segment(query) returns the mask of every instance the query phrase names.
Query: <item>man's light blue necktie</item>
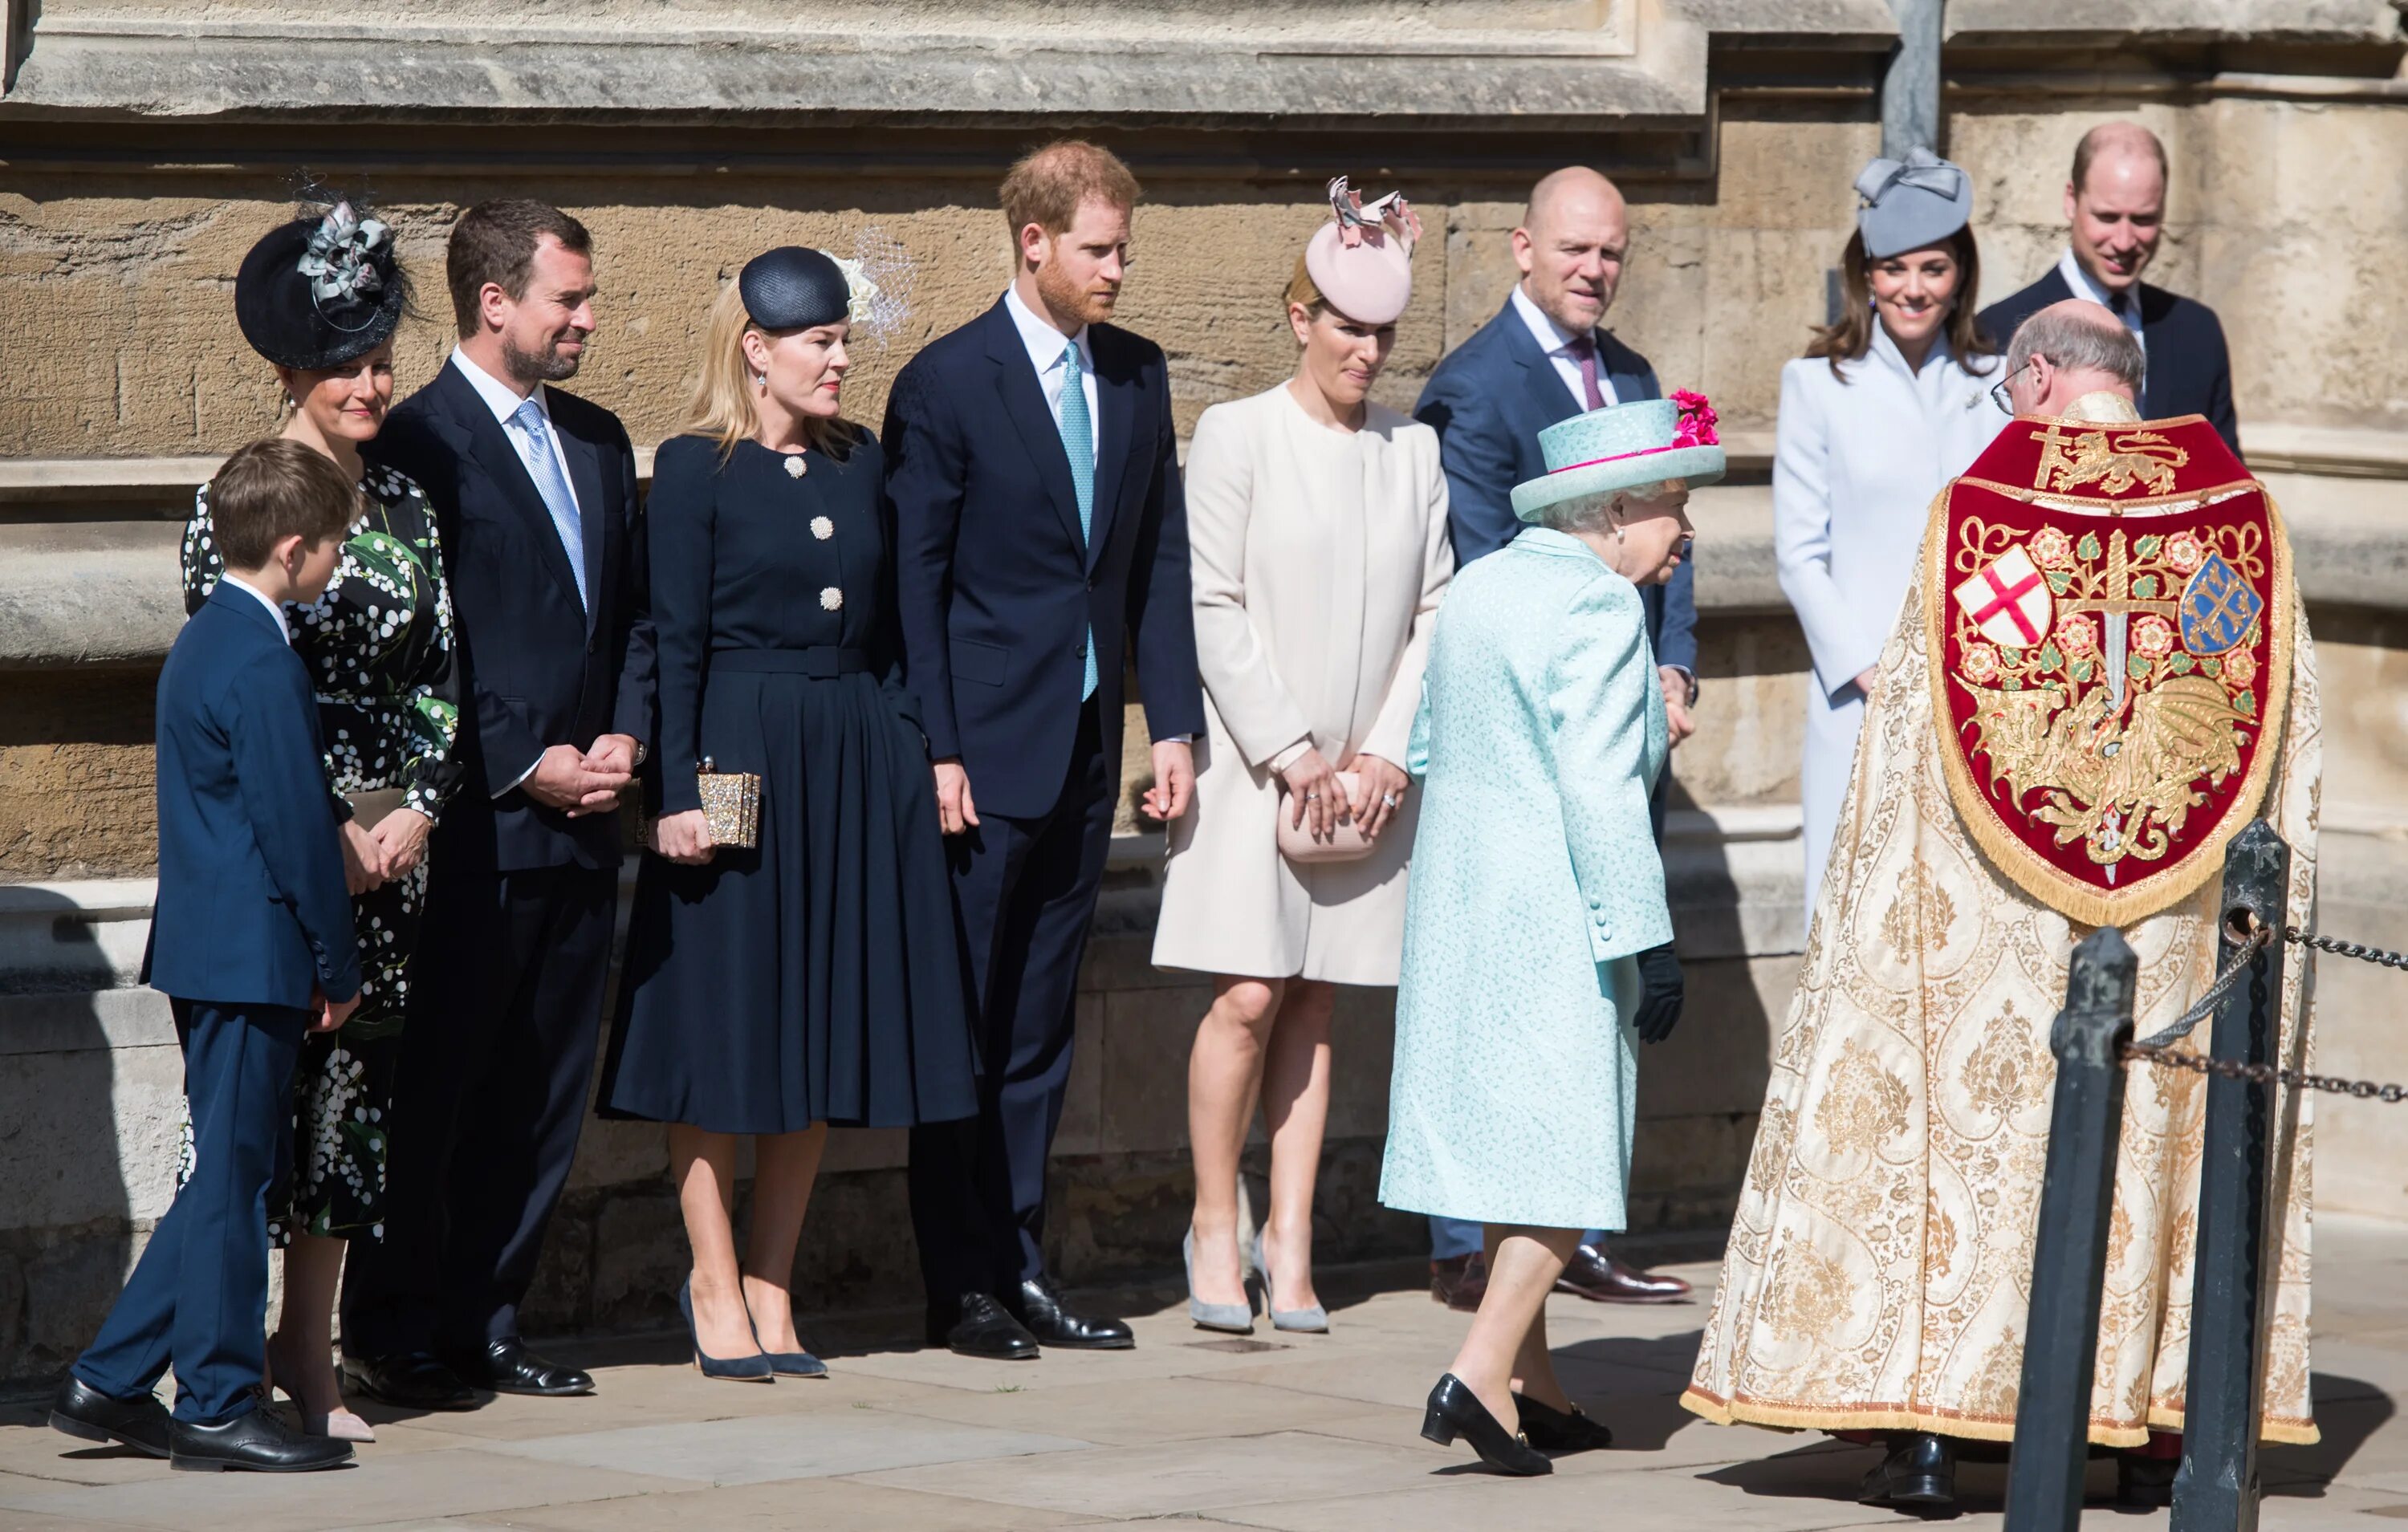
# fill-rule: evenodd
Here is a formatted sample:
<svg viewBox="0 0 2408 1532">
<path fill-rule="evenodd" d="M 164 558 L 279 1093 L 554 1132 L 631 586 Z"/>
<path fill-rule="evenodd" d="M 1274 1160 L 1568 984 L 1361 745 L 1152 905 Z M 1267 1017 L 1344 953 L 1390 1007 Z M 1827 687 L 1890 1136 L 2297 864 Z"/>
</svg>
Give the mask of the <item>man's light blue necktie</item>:
<svg viewBox="0 0 2408 1532">
<path fill-rule="evenodd" d="M 533 448 L 529 472 L 567 552 L 581 607 L 588 605 L 580 515 L 552 441 L 547 415 L 536 399 L 527 398 L 511 416 L 526 435 Z"/>
<path fill-rule="evenodd" d="M 1082 379 L 1080 352 L 1075 341 L 1067 346 L 1064 360 L 1065 379 L 1059 415 L 1059 431 L 1068 462 L 1079 508 L 1082 542 L 1092 535 L 1095 464 L 1092 423 Z M 1098 675 L 1092 627 L 1086 637 L 1082 701 L 1093 697 L 1098 688 Z"/>
</svg>

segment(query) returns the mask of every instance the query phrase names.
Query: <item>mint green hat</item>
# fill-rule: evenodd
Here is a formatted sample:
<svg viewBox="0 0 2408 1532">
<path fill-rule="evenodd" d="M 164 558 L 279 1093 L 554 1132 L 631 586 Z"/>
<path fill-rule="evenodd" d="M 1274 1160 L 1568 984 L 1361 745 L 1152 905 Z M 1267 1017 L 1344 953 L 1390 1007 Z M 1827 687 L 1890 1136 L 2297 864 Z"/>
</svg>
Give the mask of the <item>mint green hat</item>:
<svg viewBox="0 0 2408 1532">
<path fill-rule="evenodd" d="M 1514 486 L 1510 496 L 1516 516 L 1525 523 L 1537 523 L 1545 509 L 1569 500 L 1677 479 L 1693 488 L 1719 480 L 1726 473 L 1726 456 L 1715 433 L 1716 416 L 1705 396 L 1682 390 L 1669 399 L 1640 401 L 1587 411 L 1540 432 L 1540 442 L 1548 471 L 1541 477 Z"/>
</svg>

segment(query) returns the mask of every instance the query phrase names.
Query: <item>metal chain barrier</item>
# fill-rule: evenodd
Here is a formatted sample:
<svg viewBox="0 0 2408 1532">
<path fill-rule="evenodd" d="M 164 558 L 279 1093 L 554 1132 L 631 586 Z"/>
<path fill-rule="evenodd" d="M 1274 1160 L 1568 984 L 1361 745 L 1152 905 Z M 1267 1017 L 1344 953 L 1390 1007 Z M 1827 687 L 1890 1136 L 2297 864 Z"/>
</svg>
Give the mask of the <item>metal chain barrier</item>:
<svg viewBox="0 0 2408 1532">
<path fill-rule="evenodd" d="M 2252 961 L 2274 939 L 2275 930 L 2252 921 L 2250 934 L 2239 943 L 2237 953 L 2201 997 L 2173 1024 L 2144 1039 L 2123 1045 L 2123 1059 L 2265 1085 L 2275 1084 L 2395 1104 L 2408 1100 L 2408 1085 L 2323 1075 L 2268 1064 L 2252 1065 L 2175 1051 L 2170 1044 L 2190 1034 L 2215 1008 L 2247 970 Z M 2286 924 L 2280 934 L 2286 942 L 2408 972 L 2408 955 L 2310 933 Z"/>
</svg>

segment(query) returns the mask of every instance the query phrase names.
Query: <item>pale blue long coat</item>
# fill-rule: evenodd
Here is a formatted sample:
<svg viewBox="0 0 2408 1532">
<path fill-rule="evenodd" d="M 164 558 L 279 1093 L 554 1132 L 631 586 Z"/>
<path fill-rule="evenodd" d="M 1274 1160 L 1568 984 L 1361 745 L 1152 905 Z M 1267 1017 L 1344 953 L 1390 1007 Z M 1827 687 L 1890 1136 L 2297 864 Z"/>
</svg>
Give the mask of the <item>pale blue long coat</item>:
<svg viewBox="0 0 2408 1532">
<path fill-rule="evenodd" d="M 1636 588 L 1573 537 L 1535 527 L 1457 574 L 1437 621 L 1408 763 L 1424 793 L 1406 922 L 1387 1141 L 1380 1200 L 1395 1209 L 1486 1223 L 1578 1229 L 1624 1227 L 1637 1068 L 1627 1018 L 1640 995 L 1634 954 L 1672 938 L 1662 866 L 1651 829 L 1648 797 L 1669 750 L 1662 694 Z"/>
</svg>

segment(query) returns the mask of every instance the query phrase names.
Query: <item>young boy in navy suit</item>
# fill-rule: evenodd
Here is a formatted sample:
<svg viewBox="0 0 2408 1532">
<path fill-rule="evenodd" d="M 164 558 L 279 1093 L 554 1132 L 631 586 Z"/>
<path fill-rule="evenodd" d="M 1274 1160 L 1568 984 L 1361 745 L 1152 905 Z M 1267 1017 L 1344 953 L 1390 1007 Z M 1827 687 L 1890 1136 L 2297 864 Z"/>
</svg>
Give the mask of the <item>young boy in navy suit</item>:
<svg viewBox="0 0 2408 1532">
<path fill-rule="evenodd" d="M 337 1028 L 356 1007 L 360 982 L 351 917 L 308 673 L 290 646 L 283 606 L 316 600 L 333 577 L 359 496 L 331 459 L 296 442 L 270 438 L 236 451 L 210 483 L 210 502 L 227 576 L 178 637 L 160 677 L 156 708 L 160 876 L 144 980 L 169 995 L 184 1056 L 195 1163 L 93 1345 L 76 1363 L 54 1403 L 50 1424 L 79 1439 L 120 1441 L 189 1469 L 292 1470 L 332 1467 L 352 1457 L 349 1443 L 300 1435 L 262 1404 L 268 1242 L 265 1198 L 290 1140 L 293 1078 L 305 1032 Z M 179 1386 L 172 1418 L 151 1392 L 172 1363 Z"/>
</svg>

